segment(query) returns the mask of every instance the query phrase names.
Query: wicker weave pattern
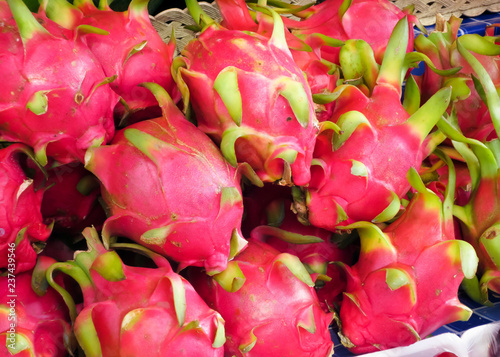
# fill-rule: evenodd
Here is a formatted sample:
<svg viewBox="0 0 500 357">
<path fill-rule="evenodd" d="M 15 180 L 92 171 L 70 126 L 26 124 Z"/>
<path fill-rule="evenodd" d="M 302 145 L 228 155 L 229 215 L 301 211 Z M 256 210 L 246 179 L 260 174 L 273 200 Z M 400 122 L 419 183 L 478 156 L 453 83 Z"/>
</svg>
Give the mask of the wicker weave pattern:
<svg viewBox="0 0 500 357">
<path fill-rule="evenodd" d="M 153 25 L 163 40 L 168 41 L 172 35 L 172 31 L 174 31 L 176 42 L 176 47 L 178 51 L 183 48 L 184 48 L 187 43 L 194 38 L 195 34 L 193 31 L 185 28 L 185 25 L 195 25 L 195 22 L 190 15 L 187 9 L 180 10 L 182 9 L 173 8 L 164 11 L 158 14 L 154 17 L 150 17 L 152 25 Z M 221 20 L 221 15 L 215 3 L 199 2 L 204 11 L 213 19 L 218 22 Z"/>
<path fill-rule="evenodd" d="M 163 39 L 166 41 L 171 38 L 172 30 L 174 30 L 177 43 L 176 46 L 178 50 L 182 49 L 194 36 L 193 32 L 184 28 L 184 25 L 194 25 L 195 23 L 187 10 L 187 9 L 180 10 L 182 9 L 173 8 L 164 11 L 151 18 L 152 24 Z M 210 17 L 218 22 L 221 20 L 221 16 L 217 6 L 215 3 L 200 2 L 200 4 L 203 9 Z M 284 0 L 288 3 L 299 5 L 307 4 L 315 0 Z"/>
<path fill-rule="evenodd" d="M 488 10 L 494 12 L 500 12 L 500 0 L 390 0 L 401 9 L 410 5 L 415 5 L 415 13 L 425 26 L 434 24 L 437 12 L 441 14 L 447 19 L 453 15 L 459 17 L 463 15 L 472 17 L 477 16 Z M 166 41 L 170 39 L 173 29 L 175 32 L 175 36 L 178 50 L 182 49 L 196 35 L 191 31 L 183 27 L 186 25 L 194 25 L 194 21 L 191 17 L 186 9 L 183 10 L 174 8 L 166 10 L 151 18 L 151 22 L 162 38 Z M 201 2 L 200 4 L 207 14 L 218 22 L 221 18 L 217 6 L 213 3 Z M 315 0 L 286 0 L 294 4 L 301 5 L 309 3 Z"/>
<path fill-rule="evenodd" d="M 500 12 L 500 0 L 391 0 L 395 5 L 401 8 L 414 4 L 415 6 L 415 13 L 423 24 L 425 26 L 434 24 L 437 12 L 438 13 L 442 14 L 446 19 L 453 15 L 459 17 L 463 15 L 473 17 L 477 16 L 488 10 L 494 12 Z"/>
</svg>

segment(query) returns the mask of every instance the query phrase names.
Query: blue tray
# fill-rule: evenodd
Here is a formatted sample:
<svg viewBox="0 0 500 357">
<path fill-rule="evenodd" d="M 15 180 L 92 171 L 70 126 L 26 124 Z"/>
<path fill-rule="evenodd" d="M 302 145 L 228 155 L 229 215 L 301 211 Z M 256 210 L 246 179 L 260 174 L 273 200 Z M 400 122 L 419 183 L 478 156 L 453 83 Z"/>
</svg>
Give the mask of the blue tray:
<svg viewBox="0 0 500 357">
<path fill-rule="evenodd" d="M 483 35 L 485 34 L 485 27 L 493 24 L 500 23 L 500 13 L 493 13 L 488 12 L 476 17 L 464 17 L 459 31 L 459 36 L 465 34 L 471 34 L 473 33 Z M 430 26 L 426 26 L 427 31 L 430 32 L 434 30 L 436 26 L 432 25 Z M 422 33 L 421 31 L 415 28 L 415 36 L 416 36 Z M 495 35 L 500 34 L 500 30 L 498 27 L 495 31 Z"/>
<path fill-rule="evenodd" d="M 500 13 L 490 13 L 488 12 L 474 18 L 468 17 L 464 17 L 459 30 L 458 35 L 459 36 L 466 34 L 474 34 L 485 35 L 485 27 L 494 24 L 500 24 Z M 411 73 L 415 75 L 422 75 L 424 71 L 424 66 L 423 61 L 418 68 L 413 69 Z M 429 34 L 431 32 L 435 29 L 435 25 L 425 27 Z M 422 33 L 420 30 L 414 27 L 415 38 Z M 495 28 L 495 35 L 500 35 L 500 28 Z"/>
</svg>

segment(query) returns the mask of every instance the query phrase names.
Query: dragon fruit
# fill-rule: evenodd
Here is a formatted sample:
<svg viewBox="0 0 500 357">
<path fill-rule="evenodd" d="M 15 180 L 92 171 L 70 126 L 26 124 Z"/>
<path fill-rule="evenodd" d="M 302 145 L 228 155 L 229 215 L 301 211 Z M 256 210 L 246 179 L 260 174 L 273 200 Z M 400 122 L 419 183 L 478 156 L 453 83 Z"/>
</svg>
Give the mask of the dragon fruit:
<svg viewBox="0 0 500 357">
<path fill-rule="evenodd" d="M 291 209 L 292 203 L 291 188 L 278 186 L 273 184 L 266 184 L 264 188 L 252 187 L 250 192 L 244 192 L 244 202 L 246 218 L 244 222 L 249 220 L 253 221 L 250 237 L 254 240 L 258 240 L 266 243 L 282 253 L 287 253 L 297 256 L 311 274 L 316 284 L 316 289 L 320 303 L 325 311 L 329 312 L 333 305 L 340 304 L 341 294 L 345 289 L 346 282 L 344 271 L 332 262 L 340 261 L 349 265 L 353 263 L 357 248 L 350 240 L 341 235 L 336 235 L 331 232 L 312 226 L 306 226 L 300 223 Z"/>
<path fill-rule="evenodd" d="M 461 46 L 474 53 L 473 58 L 465 55 L 458 49 L 458 45 L 456 41 L 450 52 L 450 61 L 453 66 L 462 66 L 460 73 L 473 80 L 467 80 L 467 85 L 471 93 L 470 97 L 463 100 L 459 100 L 455 105 L 458 117 L 457 118 L 462 132 L 468 137 L 474 137 L 481 141 L 494 139 L 499 137 L 500 133 L 500 123 L 497 115 L 491 115 L 491 106 L 486 110 L 485 106 L 486 98 L 483 97 L 483 90 L 478 89 L 485 80 L 485 76 L 493 86 L 489 88 L 489 95 L 496 95 L 492 92 L 492 88 L 500 88 L 500 69 L 498 64 L 500 53 L 500 46 L 495 43 L 495 37 L 482 36 L 474 34 L 460 36 Z"/>
<path fill-rule="evenodd" d="M 457 41 L 459 28 L 462 20 L 453 16 L 446 22 L 443 17 L 438 16 L 435 31 L 426 36 L 421 35 L 416 38 L 415 45 L 416 50 L 427 55 L 437 67 L 443 69 L 460 66 L 461 71 L 452 76 L 442 76 L 432 71 L 426 70 L 423 75 L 416 78 L 421 90 L 423 102 L 425 101 L 442 87 L 452 85 L 454 89 L 455 109 L 457 113 L 458 124 L 464 135 L 481 141 L 490 140 L 498 136 L 496 128 L 500 128 L 500 124 L 493 123 L 488 109 L 476 87 L 477 74 L 457 49 Z M 493 37 L 489 38 L 474 34 L 463 35 L 462 42 L 466 41 L 469 49 L 475 52 L 474 56 L 482 65 L 493 82 L 495 87 L 500 87 L 500 71 L 498 67 L 498 56 L 500 52 L 500 47 L 492 41 Z"/>
<path fill-rule="evenodd" d="M 312 47 L 313 51 L 319 50 L 321 58 L 339 65 L 339 47 L 325 45 L 324 41 L 318 41 L 319 37 L 326 36 L 343 41 L 354 39 L 364 40 L 372 48 L 376 62 L 381 63 L 387 45 L 393 29 L 398 21 L 406 16 L 410 20 L 407 26 L 412 30 L 414 23 L 420 25 L 417 18 L 411 14 L 412 7 L 401 10 L 388 0 L 357 0 L 349 1 L 327 0 L 294 15 L 303 17 L 302 22 L 290 19 L 284 19 L 286 27 L 290 29 L 292 33 L 303 40 Z M 413 31 L 410 32 L 410 39 L 405 47 L 407 52 L 411 52 L 413 48 Z"/>
<path fill-rule="evenodd" d="M 279 226 L 275 224 L 258 226 L 251 232 L 251 239 L 265 242 L 280 252 L 297 256 L 304 265 L 315 281 L 316 292 L 323 310 L 329 312 L 333 307 L 341 304 L 342 295 L 346 287 L 345 272 L 334 262 L 340 262 L 350 265 L 354 262 L 354 256 L 357 251 L 356 246 L 343 237 L 338 243 L 334 241 L 332 232 L 311 226 L 302 225 L 289 210 Z M 285 203 L 290 205 L 291 201 Z"/>
<path fill-rule="evenodd" d="M 415 169 L 411 168 L 407 177 L 416 191 L 404 213 L 400 217 L 383 229 L 370 222 L 356 222 L 345 229 L 358 229 L 361 242 L 361 250 L 359 261 L 351 267 L 343 265 L 348 277 L 347 289 L 340 309 L 341 337 L 343 342 L 353 353 L 363 353 L 411 344 L 428 335 L 444 324 L 459 320 L 467 321 L 473 312 L 460 303 L 457 296 L 458 288 L 464 276 L 469 278 L 475 275 L 478 259 L 472 246 L 464 241 L 454 239 L 453 214 L 454 172 L 451 162 L 447 157 L 443 157 L 450 166 L 450 176 L 445 201 L 441 202 L 440 198 L 425 187 Z"/>
<path fill-rule="evenodd" d="M 498 138 L 484 144 L 477 140 L 467 138 L 451 125 L 442 126 L 447 121 L 441 121 L 439 128 L 451 138 L 457 150 L 467 161 L 471 177 L 471 193 L 469 201 L 464 206 L 455 206 L 454 213 L 461 221 L 463 239 L 471 244 L 475 249 L 479 257 L 478 276 L 464 282 L 465 290 L 473 299 L 482 303 L 489 303 L 488 296 L 488 290 L 500 293 L 500 240 L 498 236 L 498 227 L 500 220 L 499 186 L 500 180 L 498 169 L 499 165 L 498 159 L 500 151 L 500 143 Z M 492 80 L 483 72 L 484 68 L 471 52 L 462 43 L 461 37 L 457 41 L 457 49 L 465 59 L 480 75 L 481 84 L 487 99 L 486 104 L 492 118 L 493 122 L 500 122 L 500 114 L 498 110 L 500 106 L 500 99 Z M 452 118 L 451 122 L 457 122 L 456 118 Z"/>
<path fill-rule="evenodd" d="M 461 21 L 453 15 L 447 23 L 443 17 L 438 15 L 436 18 L 436 29 L 427 36 L 421 35 L 417 36 L 414 42 L 415 50 L 426 54 L 433 62 L 437 66 L 441 68 L 451 68 L 450 53 L 451 47 L 457 37 Z M 424 71 L 423 75 L 415 78 L 420 88 L 422 101 L 426 101 L 443 86 L 447 78 L 441 76 L 431 71 Z"/>
<path fill-rule="evenodd" d="M 108 5 L 106 1 L 100 1 L 97 9 L 92 0 L 85 0 L 75 1 L 75 7 L 65 0 L 47 0 L 45 8 L 47 15 L 62 26 L 72 29 L 82 25 L 90 25 L 109 32 L 105 36 L 92 33 L 83 35 L 85 41 L 102 66 L 107 77 L 116 76 L 116 80 L 110 84 L 112 89 L 121 97 L 121 104 L 115 108 L 115 112 L 128 124 L 143 119 L 154 118 L 161 114 L 156 100 L 149 90 L 138 85 L 143 82 L 154 82 L 165 88 L 176 103 L 181 98 L 170 71 L 175 49 L 175 42 L 165 43 L 151 24 L 148 12 L 148 1 L 140 0 L 131 1 L 128 10 L 124 12 L 115 12 Z"/>
<path fill-rule="evenodd" d="M 297 66 L 304 72 L 313 97 L 317 94 L 332 93 L 340 76 L 339 69 L 336 65 L 321 58 L 321 51 L 318 49 L 313 51 L 312 47 L 307 44 L 289 31 L 285 29 L 285 37 L 290 51 Z M 226 28 L 230 30 L 251 31 L 256 32 L 264 36 L 269 37 L 273 34 L 274 21 L 272 17 L 263 12 L 251 13 L 244 0 L 217 0 L 216 2 L 223 19 L 221 24 Z M 327 120 L 333 109 L 335 102 L 315 105 L 317 118 L 320 122 Z M 325 36 L 316 36 L 314 42 L 314 46 L 326 45 L 336 47 L 340 47 L 344 42 Z M 253 20 L 256 18 L 258 23 Z M 262 10 L 262 8 L 256 8 Z"/>
<path fill-rule="evenodd" d="M 244 247 L 247 242 L 242 238 L 240 229 L 243 210 L 240 183 L 240 173 L 228 164 L 212 141 L 185 118 L 162 87 L 154 83 L 145 84 L 156 95 L 163 110 L 163 117 L 139 122 L 117 132 L 115 137 L 110 145 L 89 149 L 86 158 L 86 168 L 96 175 L 101 183 L 102 197 L 108 206 L 110 214 L 103 227 L 103 239 L 107 245 L 112 236 L 125 236 L 180 263 L 179 270 L 189 265 L 203 266 L 211 274 L 225 270 L 228 260 Z"/>
<path fill-rule="evenodd" d="M 485 108 L 485 102 L 487 102 L 487 98 L 483 97 L 483 90 L 476 88 L 487 85 L 483 82 L 488 81 L 488 95 L 486 96 L 497 95 L 493 92 L 493 88 L 500 88 L 500 69 L 498 64 L 500 52 L 500 46 L 494 43 L 495 37 L 482 37 L 478 35 L 469 34 L 460 37 L 461 46 L 475 53 L 472 58 L 463 54 L 459 49 L 456 40 L 450 55 L 452 65 L 464 66 L 460 73 L 473 78 L 466 83 L 471 93 L 470 97 L 456 103 L 457 119 L 462 132 L 468 137 L 473 137 L 483 141 L 500 137 L 500 123 L 499 116 L 491 114 L 494 110 L 491 107 Z"/>
<path fill-rule="evenodd" d="M 325 313 L 321 308 L 313 287 L 314 285 L 308 272 L 296 257 L 286 253 L 281 253 L 263 242 L 249 240 L 248 247 L 230 262 L 227 270 L 212 277 L 207 276 L 203 271 L 190 269 L 188 278 L 202 298 L 224 318 L 227 340 L 225 346 L 225 355 L 250 357 L 283 356 L 331 356 L 333 347 L 328 327 L 332 319 L 332 313 Z"/>
<path fill-rule="evenodd" d="M 311 170 L 312 179 L 302 195 L 296 194 L 295 210 L 300 214 L 299 218 L 318 227 L 334 231 L 338 226 L 360 221 L 384 222 L 397 214 L 400 208 L 400 199 L 409 189 L 406 173 L 410 167 L 420 167 L 422 160 L 428 153 L 428 147 L 424 143 L 428 134 L 445 111 L 449 102 L 451 88 L 445 88 L 441 90 L 420 108 L 412 109 L 410 114 L 400 101 L 402 76 L 405 53 L 399 49 L 407 47 L 408 29 L 406 18 L 402 18 L 395 28 L 380 69 L 372 61 L 365 72 L 367 86 L 363 88 L 348 84 L 338 86 L 333 95 L 337 97 L 332 119 L 341 129 L 340 135 L 332 134 L 332 130 L 325 130 L 318 137 L 314 154 L 314 164 Z M 364 62 L 356 51 L 362 48 L 361 56 L 366 55 L 363 51 L 368 50 L 362 42 L 352 43 L 347 41 L 340 54 L 344 58 L 344 51 L 354 51 L 354 55 L 345 57 Z M 361 65 L 354 60 L 352 66 Z"/>
<path fill-rule="evenodd" d="M 66 300 L 73 322 L 74 333 L 79 344 L 86 356 L 136 356 L 191 356 L 195 355 L 223 357 L 224 331 L 224 321 L 218 313 L 209 308 L 186 280 L 174 272 L 166 259 L 140 246 L 135 247 L 131 244 L 117 244 L 116 248 L 132 249 L 150 256 L 158 267 L 152 268 L 126 266 L 115 251 L 105 249 L 101 242 L 95 229 L 87 228 L 83 231 L 89 250 L 76 252 L 74 260 L 51 265 L 47 272 L 48 281 Z M 78 312 L 73 299 L 53 278 L 56 272 L 62 272 L 74 278 L 81 287 L 83 295 L 83 308 Z"/>
<path fill-rule="evenodd" d="M 23 170 L 26 166 L 26 157 L 33 157 L 33 152 L 26 146 L 22 144 L 13 144 L 0 150 L 0 268 L 9 270 L 12 274 L 29 270 L 34 267 L 37 255 L 43 248 L 52 231 L 52 224 L 44 225 L 41 212 L 42 190 L 35 191 L 32 178 L 27 177 Z M 8 261 L 9 249 L 15 249 L 15 266 Z"/>
<path fill-rule="evenodd" d="M 45 174 L 39 170 L 34 177 L 34 184 L 36 188 L 44 190 L 41 206 L 41 212 L 45 223 L 54 222 L 54 232 L 63 232 L 79 234 L 84 228 L 91 225 L 97 228 L 101 227 L 106 218 L 106 214 L 98 201 L 98 196 L 100 193 L 99 184 L 96 178 L 79 163 L 76 162 L 64 165 L 56 165 L 45 170 Z"/>
<path fill-rule="evenodd" d="M 89 26 L 69 32 L 61 30 L 51 33 L 46 29 L 53 29 L 57 26 L 44 18 L 44 23 L 51 23 L 44 28 L 20 0 L 8 0 L 11 16 L 3 19 L 0 34 L 0 55 L 4 68 L 11 68 L 3 73 L 3 84 L 0 93 L 0 141 L 21 142 L 33 147 L 36 155 L 42 165 L 47 164 L 47 157 L 51 157 L 61 163 L 83 161 L 86 149 L 108 142 L 114 134 L 113 109 L 119 97 L 109 88 L 109 83 L 113 79 L 106 77 L 99 64 L 79 35 L 83 31 L 97 31 Z"/>
<path fill-rule="evenodd" d="M 33 270 L 17 274 L 14 279 L 9 276 L 0 276 L 0 326 L 0 355 L 5 356 L 14 355 L 20 357 L 28 356 L 63 357 L 72 352 L 75 348 L 72 336 L 69 317 L 63 299 L 55 290 L 46 286 L 45 270 L 56 261 L 48 257 L 40 256 Z M 61 277 L 57 277 L 57 281 L 62 285 Z"/>
<path fill-rule="evenodd" d="M 307 184 L 310 178 L 309 170 L 318 126 L 310 91 L 302 72 L 295 64 L 286 43 L 281 17 L 273 12 L 274 26 L 271 39 L 255 33 L 225 29 L 214 23 L 204 29 L 200 36 L 188 44 L 182 52 L 182 57 L 176 58 L 173 65 L 174 77 L 183 95 L 186 106 L 189 101 L 195 113 L 199 129 L 206 133 L 219 145 L 225 158 L 235 167 L 238 163 L 248 163 L 263 182 L 273 182 L 279 180 L 284 184 Z M 186 2 L 195 19 L 205 19 L 197 2 L 193 0 Z"/>
</svg>

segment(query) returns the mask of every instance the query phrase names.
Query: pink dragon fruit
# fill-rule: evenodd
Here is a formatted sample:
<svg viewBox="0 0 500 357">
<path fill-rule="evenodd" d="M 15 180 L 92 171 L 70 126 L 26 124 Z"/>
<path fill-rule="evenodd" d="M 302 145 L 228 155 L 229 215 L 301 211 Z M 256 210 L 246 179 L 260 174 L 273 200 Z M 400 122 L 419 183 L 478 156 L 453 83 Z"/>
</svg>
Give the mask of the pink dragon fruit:
<svg viewBox="0 0 500 357">
<path fill-rule="evenodd" d="M 120 357 L 133 356 L 204 356 L 223 357 L 224 331 L 224 321 L 216 311 L 211 310 L 184 278 L 173 272 L 166 259 L 142 247 L 131 244 L 117 244 L 116 247 L 135 250 L 151 257 L 158 267 L 152 268 L 126 266 L 115 251 L 105 249 L 101 242 L 95 229 L 87 228 L 83 231 L 89 250 L 75 252 L 75 260 L 62 263 L 55 263 L 47 270 L 48 282 L 66 299 L 74 325 L 74 333 L 79 344 L 86 356 Z M 52 279 L 54 273 L 59 271 L 68 274 L 76 280 L 82 289 L 83 297 L 83 308 L 78 312 L 71 296 Z"/>
<path fill-rule="evenodd" d="M 227 270 L 210 278 L 202 271 L 190 270 L 189 279 L 202 298 L 213 308 L 220 312 L 225 321 L 226 335 L 225 354 L 229 356 L 263 357 L 272 356 L 331 356 L 333 347 L 328 327 L 332 319 L 332 313 L 325 313 L 321 308 L 313 287 L 314 285 L 308 272 L 296 257 L 286 253 L 281 253 L 263 242 L 250 240 L 247 248 L 230 263 Z"/>
<path fill-rule="evenodd" d="M 80 28 L 71 32 L 60 30 L 50 34 L 47 29 L 54 29 L 57 25 L 51 24 L 44 28 L 20 0 L 7 0 L 12 14 L 1 21 L 3 29 L 0 33 L 0 56 L 3 60 L 3 67 L 11 69 L 4 72 L 2 79 L 3 83 L 0 93 L 0 141 L 22 142 L 33 147 L 38 160 L 45 166 L 48 155 L 61 163 L 83 161 L 86 149 L 109 141 L 114 134 L 114 125 L 112 111 L 118 99 L 109 87 L 110 78 L 106 78 L 99 64 L 79 35 L 80 31 L 94 31 L 91 27 Z M 44 23 L 50 23 L 49 19 L 44 19 Z"/>
<path fill-rule="evenodd" d="M 470 51 L 474 52 L 473 58 L 467 59 L 458 48 L 457 42 L 451 47 L 450 59 L 452 66 L 462 66 L 460 73 L 472 79 L 467 81 L 467 85 L 471 93 L 470 97 L 456 103 L 457 119 L 462 132 L 468 137 L 474 137 L 481 141 L 494 139 L 500 137 L 500 122 L 497 115 L 491 115 L 492 107 L 485 108 L 485 103 L 488 98 L 483 97 L 482 90 L 478 89 L 486 79 L 493 84 L 493 88 L 500 88 L 500 69 L 498 63 L 500 56 L 500 46 L 495 43 L 495 37 L 485 37 L 475 34 L 468 34 L 460 37 L 460 41 L 463 47 Z M 490 87 L 488 96 L 497 94 L 492 93 L 492 87 Z M 478 61 L 481 68 L 478 68 L 478 64 L 472 64 L 471 61 Z"/>
<path fill-rule="evenodd" d="M 316 289 L 321 306 L 327 313 L 333 305 L 340 304 L 341 294 L 345 289 L 346 282 L 343 270 L 333 262 L 339 261 L 351 265 L 354 261 L 354 256 L 358 248 L 346 237 L 312 226 L 306 226 L 300 223 L 291 209 L 292 203 L 291 188 L 267 184 L 263 188 L 253 187 L 249 192 L 244 192 L 245 221 L 251 219 L 253 228 L 250 235 L 253 240 L 258 240 L 266 243 L 282 253 L 287 253 L 297 256 L 311 274 L 316 284 Z"/>
<path fill-rule="evenodd" d="M 420 167 L 422 160 L 427 154 L 428 149 L 424 142 L 428 134 L 447 108 L 451 91 L 450 87 L 442 89 L 425 104 L 408 112 L 400 100 L 403 65 L 405 58 L 405 52 L 399 50 L 407 47 L 408 29 L 405 17 L 396 26 L 389 42 L 384 60 L 379 69 L 372 61 L 365 72 L 367 87 L 359 88 L 347 83 L 338 87 L 333 94 L 337 97 L 332 119 L 341 129 L 340 134 L 332 134 L 332 130 L 324 131 L 318 136 L 314 154 L 314 164 L 311 170 L 311 180 L 302 198 L 297 193 L 295 207 L 302 221 L 309 222 L 318 227 L 334 231 L 338 226 L 360 221 L 382 222 L 392 218 L 400 210 L 400 199 L 409 189 L 406 173 L 410 167 Z M 359 45 L 348 41 L 341 51 L 341 57 L 345 57 L 343 51 L 354 51 L 354 55 L 344 58 L 353 58 L 365 63 L 358 55 L 357 50 L 369 51 L 361 41 Z M 363 65 L 353 60 L 352 64 L 348 62 L 343 67 Z"/>
<path fill-rule="evenodd" d="M 246 241 L 242 238 L 240 230 L 243 211 L 239 172 L 228 164 L 212 141 L 185 118 L 164 90 L 157 83 L 144 84 L 156 95 L 163 110 L 163 117 L 139 122 L 119 131 L 110 145 L 89 149 L 86 158 L 86 168 L 96 175 L 100 182 L 103 199 L 109 207 L 110 216 L 103 225 L 103 237 L 106 245 L 111 236 L 125 236 L 180 263 L 179 270 L 189 265 L 203 266 L 211 274 L 225 270 L 228 260 L 244 247 Z"/>
<path fill-rule="evenodd" d="M 344 265 L 348 278 L 347 288 L 340 311 L 341 340 L 353 353 L 364 353 L 411 344 L 428 335 L 444 324 L 459 320 L 467 321 L 473 312 L 460 303 L 457 296 L 458 288 L 464 276 L 469 278 L 475 275 L 478 260 L 472 246 L 464 241 L 454 239 L 453 216 L 454 171 L 450 176 L 448 189 L 444 203 L 437 196 L 426 188 L 415 170 L 411 169 L 408 176 L 409 180 L 417 191 L 405 211 L 399 218 L 382 230 L 371 222 L 359 222 L 349 226 L 345 229 L 358 229 L 361 242 L 361 254 L 358 262 L 351 267 Z M 452 171 L 451 160 L 445 158 L 450 166 Z"/>
<path fill-rule="evenodd" d="M 45 175 L 39 170 L 34 178 L 34 186 L 44 190 L 41 206 L 41 212 L 45 223 L 54 222 L 54 231 L 79 234 L 86 227 L 92 225 L 99 229 L 106 218 L 106 214 L 98 201 L 98 197 L 100 193 L 99 184 L 96 178 L 79 163 L 76 162 L 64 165 L 57 165 L 47 169 Z"/>
<path fill-rule="evenodd" d="M 424 53 L 428 56 L 437 67 L 442 68 L 451 68 L 450 56 L 450 52 L 452 44 L 456 40 L 460 25 L 462 20 L 452 16 L 447 23 L 443 17 L 438 15 L 436 18 L 436 29 L 427 36 L 420 35 L 415 39 L 414 44 L 415 50 L 419 52 Z M 423 103 L 427 100 L 443 86 L 447 79 L 432 71 L 425 71 L 423 75 L 415 78 L 420 88 Z"/>
<path fill-rule="evenodd" d="M 454 89 L 454 96 L 456 100 L 454 104 L 457 115 L 458 124 L 464 135 L 481 141 L 490 140 L 498 136 L 496 128 L 500 128 L 500 123 L 493 123 L 490 113 L 480 94 L 476 89 L 476 78 L 477 74 L 457 49 L 457 40 L 461 19 L 452 16 L 447 23 L 444 18 L 437 16 L 436 30 L 427 36 L 419 35 L 415 41 L 415 47 L 417 51 L 424 53 L 441 69 L 445 69 L 459 66 L 463 68 L 458 73 L 452 76 L 442 76 L 427 69 L 422 76 L 416 78 L 422 93 L 422 100 L 426 100 L 442 87 L 452 85 Z M 500 52 L 500 47 L 489 39 L 475 34 L 463 35 L 463 43 L 467 42 L 469 49 L 475 52 L 474 56 L 482 65 L 496 88 L 500 86 L 500 71 L 498 67 L 498 56 Z"/>
<path fill-rule="evenodd" d="M 482 303 L 489 303 L 488 296 L 488 289 L 500 294 L 500 240 L 498 236 L 500 219 L 500 178 L 498 170 L 498 156 L 500 152 L 500 143 L 498 138 L 484 144 L 477 140 L 467 138 L 451 125 L 443 126 L 446 122 L 442 121 L 439 127 L 453 142 L 457 150 L 467 161 L 471 177 L 471 193 L 469 201 L 464 206 L 455 206 L 454 213 L 461 221 L 463 239 L 468 242 L 474 247 L 479 258 L 478 276 L 464 282 L 465 290 L 473 299 Z M 500 115 L 497 110 L 500 106 L 500 98 L 492 81 L 478 59 L 466 48 L 468 41 L 462 37 L 457 40 L 457 49 L 478 75 L 490 114 L 494 123 L 500 123 Z M 452 118 L 451 122 L 456 122 L 456 118 Z"/>
<path fill-rule="evenodd" d="M 52 225 L 44 225 L 41 211 L 41 205 L 43 190 L 35 191 L 32 178 L 27 177 L 23 169 L 26 165 L 26 157 L 33 157 L 33 153 L 27 146 L 20 144 L 13 144 L 0 150 L 0 269 L 7 269 L 12 274 L 29 270 L 34 267 L 37 255 L 43 248 L 52 231 Z M 8 258 L 10 249 L 16 258 L 15 263 L 9 262 Z"/>
<path fill-rule="evenodd" d="M 274 12 L 274 29 L 270 39 L 255 33 L 224 29 L 215 23 L 206 27 L 199 37 L 188 44 L 179 58 L 174 61 L 173 70 L 186 104 L 190 102 L 194 110 L 199 128 L 218 143 L 225 158 L 234 166 L 238 163 L 248 163 L 263 182 L 282 180 L 282 184 L 306 184 L 310 178 L 309 170 L 318 126 L 310 91 L 302 72 L 295 64 L 286 43 L 281 17 Z M 186 2 L 195 19 L 207 19 L 200 14 L 201 9 L 195 0 Z"/>
<path fill-rule="evenodd" d="M 410 31 L 415 23 L 420 26 L 417 18 L 410 13 L 414 10 L 411 7 L 401 10 L 388 0 L 357 0 L 349 1 L 327 0 L 306 10 L 295 14 L 304 18 L 301 22 L 290 19 L 285 19 L 285 26 L 292 30 L 293 34 L 302 39 L 315 50 L 321 50 L 320 57 L 330 62 L 339 64 L 339 48 L 327 45 L 322 41 L 317 42 L 319 37 L 326 36 L 343 41 L 354 39 L 364 40 L 372 48 L 376 62 L 381 63 L 387 45 L 393 29 L 398 21 L 406 16 L 410 19 L 408 26 Z M 413 48 L 413 31 L 410 32 L 410 39 L 405 47 L 407 52 L 411 52 Z"/>
<path fill-rule="evenodd" d="M 47 0 L 46 10 L 49 17 L 64 27 L 72 29 L 82 25 L 90 25 L 109 32 L 105 36 L 92 33 L 83 35 L 85 41 L 102 66 L 106 75 L 110 77 L 117 75 L 116 80 L 111 83 L 111 87 L 121 98 L 121 104 L 115 108 L 115 112 L 130 124 L 141 119 L 148 119 L 162 115 L 157 102 L 153 95 L 145 88 L 138 86 L 141 82 L 154 82 L 165 88 L 176 103 L 181 98 L 171 74 L 171 66 L 175 49 L 175 42 L 165 43 L 151 24 L 148 12 L 148 1 L 140 0 L 131 1 L 128 10 L 124 12 L 115 12 L 108 5 L 107 1 L 99 1 L 99 10 L 91 0 L 85 0 L 75 1 L 75 7 L 65 0 Z"/>
<path fill-rule="evenodd" d="M 66 307 L 62 298 L 56 291 L 46 285 L 45 270 L 56 261 L 48 257 L 39 256 L 35 269 L 18 274 L 13 278 L 9 276 L 0 276 L 0 356 L 28 357 L 32 356 L 49 357 L 63 357 L 72 352 L 75 348 Z M 61 277 L 57 277 L 57 281 L 62 285 Z"/>
<path fill-rule="evenodd" d="M 290 51 L 297 66 L 304 72 L 313 97 L 317 94 L 331 93 L 335 88 L 340 75 L 338 67 L 332 63 L 327 61 L 321 57 L 321 51 L 318 49 L 314 51 L 310 46 L 287 30 L 285 30 L 285 37 Z M 229 30 L 252 31 L 270 38 L 273 32 L 274 22 L 273 18 L 262 12 L 251 14 L 250 10 L 244 0 L 217 0 L 216 2 L 223 19 L 222 25 Z M 315 105 L 317 118 L 320 122 L 327 120 L 334 106 L 335 102 L 320 104 Z M 325 36 L 315 36 L 314 43 L 315 47 L 325 45 L 336 47 L 340 47 L 344 42 Z M 258 19 L 258 23 L 254 22 L 254 18 Z"/>
<path fill-rule="evenodd" d="M 339 242 L 334 242 L 332 232 L 311 226 L 306 226 L 297 221 L 296 217 L 291 211 L 287 211 L 282 222 L 278 226 L 276 222 L 271 225 L 262 225 L 255 228 L 251 234 L 251 239 L 262 241 L 283 253 L 288 253 L 298 257 L 315 281 L 315 287 L 321 305 L 324 311 L 329 312 L 333 307 L 341 304 L 342 295 L 346 287 L 346 281 L 345 272 L 334 262 L 341 262 L 348 265 L 354 264 L 354 257 L 357 250 L 356 245 L 351 245 L 349 239 L 343 236 Z M 291 205 L 291 200 L 284 204 Z"/>
</svg>

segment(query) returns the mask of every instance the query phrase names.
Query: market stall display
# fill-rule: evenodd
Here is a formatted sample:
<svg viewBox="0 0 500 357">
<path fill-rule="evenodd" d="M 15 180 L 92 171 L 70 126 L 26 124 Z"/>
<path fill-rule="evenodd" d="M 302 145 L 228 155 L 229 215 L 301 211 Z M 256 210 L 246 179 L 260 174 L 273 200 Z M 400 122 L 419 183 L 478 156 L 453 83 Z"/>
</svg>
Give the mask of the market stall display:
<svg viewBox="0 0 500 357">
<path fill-rule="evenodd" d="M 90 1 L 43 0 L 38 7 L 20 0 L 0 0 L 0 72 L 4 80 L 0 95 L 0 284 L 5 296 L 0 305 L 0 350 L 4 355 L 89 356 L 193 355 L 214 356 L 406 356 L 498 355 L 500 308 L 500 162 L 500 83 L 497 3 L 462 2 L 449 7 L 435 3 L 376 0 L 270 1 L 219 0 L 209 3 L 188 0 L 174 8 L 156 3 L 132 0 L 124 13 L 113 8 L 124 4 Z"/>
</svg>

